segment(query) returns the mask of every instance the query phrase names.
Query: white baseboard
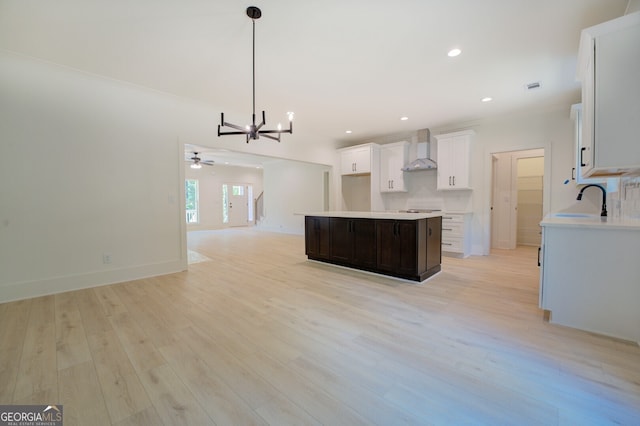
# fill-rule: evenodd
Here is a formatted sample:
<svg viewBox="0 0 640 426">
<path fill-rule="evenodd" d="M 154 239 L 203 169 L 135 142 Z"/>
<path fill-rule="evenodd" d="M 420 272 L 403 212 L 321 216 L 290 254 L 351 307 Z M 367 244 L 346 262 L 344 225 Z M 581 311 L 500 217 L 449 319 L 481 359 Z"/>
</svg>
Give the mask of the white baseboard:
<svg viewBox="0 0 640 426">
<path fill-rule="evenodd" d="M 140 265 L 132 267 L 50 278 L 40 280 L 11 283 L 0 285 L 0 303 L 8 302 L 76 290 L 129 281 L 184 271 L 187 267 L 186 260 L 181 259 L 159 263 Z"/>
</svg>

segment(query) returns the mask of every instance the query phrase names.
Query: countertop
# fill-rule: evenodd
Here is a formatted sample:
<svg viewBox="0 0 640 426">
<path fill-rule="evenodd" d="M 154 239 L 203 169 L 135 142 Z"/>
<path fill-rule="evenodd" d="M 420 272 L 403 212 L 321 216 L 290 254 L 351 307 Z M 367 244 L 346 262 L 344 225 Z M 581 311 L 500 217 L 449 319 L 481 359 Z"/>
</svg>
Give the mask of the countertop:
<svg viewBox="0 0 640 426">
<path fill-rule="evenodd" d="M 640 231 L 640 220 L 636 219 L 628 219 L 608 217 L 601 217 L 598 215 L 585 215 L 579 216 L 568 213 L 552 213 L 544 217 L 540 224 L 541 226 L 556 227 L 573 227 L 595 229 L 600 229 L 636 231 Z"/>
<path fill-rule="evenodd" d="M 324 211 L 322 212 L 316 212 L 300 213 L 298 214 L 306 216 L 327 217 L 354 218 L 375 219 L 409 220 L 415 220 L 442 216 L 442 212 L 438 211 L 435 211 L 431 213 L 415 213 L 393 212 L 367 212 L 345 211 Z"/>
</svg>

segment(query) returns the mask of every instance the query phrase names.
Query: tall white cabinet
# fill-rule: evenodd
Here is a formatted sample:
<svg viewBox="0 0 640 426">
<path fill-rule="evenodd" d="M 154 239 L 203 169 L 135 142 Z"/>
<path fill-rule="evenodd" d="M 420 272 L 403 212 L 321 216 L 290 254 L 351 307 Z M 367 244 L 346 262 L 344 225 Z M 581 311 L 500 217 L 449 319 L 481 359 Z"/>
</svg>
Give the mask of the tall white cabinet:
<svg viewBox="0 0 640 426">
<path fill-rule="evenodd" d="M 470 154 L 472 139 L 475 134 L 472 130 L 452 133 L 435 136 L 437 143 L 437 190 L 467 190 L 471 189 L 470 178 Z"/>
<path fill-rule="evenodd" d="M 640 129 L 640 61 L 640 11 L 582 30 L 578 62 L 578 77 L 582 83 L 582 143 L 579 154 L 580 175 L 586 177 L 618 175 L 630 171 L 640 169 L 640 144 L 638 138 Z"/>
<path fill-rule="evenodd" d="M 404 172 L 401 168 L 406 164 L 408 156 L 408 148 L 409 146 L 407 142 L 398 142 L 380 146 L 380 192 L 407 192 L 404 177 Z"/>
</svg>

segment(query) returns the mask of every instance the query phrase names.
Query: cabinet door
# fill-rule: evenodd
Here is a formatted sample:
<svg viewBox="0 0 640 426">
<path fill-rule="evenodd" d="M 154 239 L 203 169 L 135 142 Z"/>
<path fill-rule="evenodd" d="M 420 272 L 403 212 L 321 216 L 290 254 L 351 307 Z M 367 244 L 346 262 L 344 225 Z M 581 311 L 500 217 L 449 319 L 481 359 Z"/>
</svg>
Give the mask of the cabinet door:
<svg viewBox="0 0 640 426">
<path fill-rule="evenodd" d="M 379 220 L 377 224 L 377 266 L 380 270 L 393 272 L 402 275 L 415 275 L 417 271 L 417 240 L 416 221 L 406 220 Z"/>
<path fill-rule="evenodd" d="M 377 262 L 377 268 L 383 271 L 393 272 L 394 270 L 396 254 L 395 249 L 397 229 L 396 226 L 398 221 L 392 220 L 378 220 L 376 224 Z"/>
<path fill-rule="evenodd" d="M 442 136 L 438 138 L 438 144 L 437 161 L 438 165 L 437 180 L 437 190 L 446 190 L 470 189 L 469 168 L 470 148 L 471 136 L 469 134 L 448 137 Z"/>
<path fill-rule="evenodd" d="M 582 108 L 582 104 L 574 104 L 571 108 L 571 116 L 574 121 L 574 146 L 575 158 L 572 170 L 572 179 L 574 179 L 576 184 L 583 184 L 598 183 L 602 184 L 606 182 L 606 178 L 601 177 L 597 178 L 585 178 L 583 175 L 583 169 L 581 166 L 582 162 L 586 160 L 590 161 L 587 154 L 591 152 L 591 149 L 583 150 L 582 125 L 582 119 L 583 113 Z"/>
<path fill-rule="evenodd" d="M 454 162 L 452 184 L 453 189 L 465 189 L 469 188 L 469 164 L 470 142 L 467 136 L 454 137 L 451 145 L 452 157 Z"/>
<path fill-rule="evenodd" d="M 305 242 L 306 254 L 311 257 L 321 259 L 328 259 L 330 254 L 329 225 L 329 218 L 323 217 L 305 217 Z"/>
<path fill-rule="evenodd" d="M 380 151 L 380 192 L 407 192 L 406 188 L 402 168 L 407 162 L 407 157 L 408 145 L 404 142 L 383 146 Z"/>
<path fill-rule="evenodd" d="M 341 174 L 344 175 L 365 174 L 371 172 L 371 148 L 369 145 L 364 147 L 359 147 L 342 151 L 340 155 L 341 157 Z"/>
<path fill-rule="evenodd" d="M 344 151 L 340 153 L 341 165 L 341 175 L 347 175 L 355 173 L 353 153 L 349 151 Z"/>
<path fill-rule="evenodd" d="M 582 94 L 583 108 L 581 120 L 582 124 L 581 144 L 578 154 L 578 162 L 580 169 L 580 175 L 585 176 L 593 167 L 593 156 L 594 126 L 595 122 L 594 105 L 594 53 L 592 45 L 591 50 L 592 53 L 588 59 L 584 82 L 582 88 Z"/>
<path fill-rule="evenodd" d="M 351 230 L 353 234 L 353 252 L 352 261 L 354 265 L 361 266 L 367 268 L 373 268 L 376 266 L 377 258 L 376 235 L 376 228 L 374 220 L 362 219 L 354 219 L 351 226 Z"/>
<path fill-rule="evenodd" d="M 395 250 L 395 262 L 397 266 L 397 270 L 398 274 L 413 275 L 417 273 L 418 244 L 417 227 L 417 221 L 399 220 L 397 228 L 397 234 Z"/>
<path fill-rule="evenodd" d="M 582 130 L 582 144 L 580 155 L 581 172 L 584 177 L 615 176 L 634 171 L 640 170 L 640 144 L 636 142 L 640 133 L 639 107 L 640 91 L 640 57 L 637 53 L 640 40 L 640 13 L 626 15 L 582 31 L 579 55 L 579 77 L 582 83 L 582 104 L 583 109 Z"/>
<path fill-rule="evenodd" d="M 428 270 L 441 264 L 441 247 L 442 217 L 435 217 L 427 219 L 427 254 L 426 269 Z"/>
<path fill-rule="evenodd" d="M 339 218 L 330 218 L 330 258 L 338 262 L 348 262 L 351 260 L 353 247 L 353 234 L 351 233 L 352 221 L 351 219 Z"/>
<path fill-rule="evenodd" d="M 439 190 L 450 189 L 451 177 L 454 173 L 454 159 L 452 158 L 451 143 L 450 139 L 438 138 L 437 143 L 437 189 Z"/>
<path fill-rule="evenodd" d="M 640 19 L 636 19 L 636 25 L 600 36 L 595 39 L 595 63 L 594 67 L 595 81 L 594 95 L 595 105 L 594 144 L 593 155 L 595 168 L 613 168 L 617 167 L 628 168 L 640 167 L 640 91 Z"/>
<path fill-rule="evenodd" d="M 371 147 L 362 147 L 354 150 L 355 172 L 359 174 L 367 173 L 371 172 Z"/>
</svg>

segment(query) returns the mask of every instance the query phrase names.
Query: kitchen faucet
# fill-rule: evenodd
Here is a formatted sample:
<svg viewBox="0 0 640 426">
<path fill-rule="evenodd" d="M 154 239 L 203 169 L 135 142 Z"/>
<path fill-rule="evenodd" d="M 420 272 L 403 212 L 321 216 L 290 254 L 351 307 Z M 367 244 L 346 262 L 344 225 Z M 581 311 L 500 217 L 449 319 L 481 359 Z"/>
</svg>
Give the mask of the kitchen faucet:
<svg viewBox="0 0 640 426">
<path fill-rule="evenodd" d="M 591 184 L 584 186 L 580 191 L 577 197 L 577 200 L 581 200 L 583 195 L 583 193 L 587 188 L 592 187 L 597 187 L 601 190 L 603 195 L 602 198 L 601 216 L 606 218 L 607 214 L 606 203 L 606 191 L 604 187 L 600 185 L 596 184 Z"/>
</svg>

